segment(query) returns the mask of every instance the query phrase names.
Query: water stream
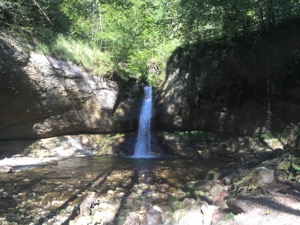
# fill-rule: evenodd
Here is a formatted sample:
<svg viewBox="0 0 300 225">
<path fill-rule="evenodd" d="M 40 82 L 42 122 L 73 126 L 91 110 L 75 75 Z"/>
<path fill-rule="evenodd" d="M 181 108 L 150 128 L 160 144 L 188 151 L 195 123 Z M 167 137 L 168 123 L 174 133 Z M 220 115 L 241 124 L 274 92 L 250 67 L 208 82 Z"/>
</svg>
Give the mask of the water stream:
<svg viewBox="0 0 300 225">
<path fill-rule="evenodd" d="M 133 158 L 149 158 L 153 157 L 151 153 L 151 129 L 152 107 L 152 87 L 150 86 L 146 86 L 148 87 L 144 87 L 144 98 L 140 114 L 139 121 L 138 134 L 135 148 Z"/>
</svg>

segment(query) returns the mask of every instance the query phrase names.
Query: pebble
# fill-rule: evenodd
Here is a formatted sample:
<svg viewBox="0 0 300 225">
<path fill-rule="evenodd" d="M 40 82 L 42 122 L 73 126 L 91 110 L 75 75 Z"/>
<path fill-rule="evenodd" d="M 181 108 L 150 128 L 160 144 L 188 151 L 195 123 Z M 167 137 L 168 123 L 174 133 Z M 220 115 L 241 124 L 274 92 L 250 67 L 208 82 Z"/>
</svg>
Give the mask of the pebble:
<svg viewBox="0 0 300 225">
<path fill-rule="evenodd" d="M 223 186 L 219 184 L 214 185 L 209 191 L 209 194 L 212 196 L 216 196 L 220 194 L 223 190 Z"/>
<path fill-rule="evenodd" d="M 119 194 L 118 192 L 118 197 L 123 197 L 125 195 L 124 192 L 120 192 Z"/>
<path fill-rule="evenodd" d="M 114 193 L 114 191 L 112 190 L 108 190 L 107 193 L 109 195 L 113 195 Z"/>
</svg>

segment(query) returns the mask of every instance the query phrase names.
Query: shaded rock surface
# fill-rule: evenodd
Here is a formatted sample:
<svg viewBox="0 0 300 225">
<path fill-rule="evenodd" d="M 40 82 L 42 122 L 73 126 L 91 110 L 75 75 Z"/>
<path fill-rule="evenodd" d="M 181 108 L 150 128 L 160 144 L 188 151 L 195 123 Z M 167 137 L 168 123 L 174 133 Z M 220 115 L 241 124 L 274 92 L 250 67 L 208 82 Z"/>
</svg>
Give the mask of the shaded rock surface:
<svg viewBox="0 0 300 225">
<path fill-rule="evenodd" d="M 82 134 L 80 135 L 69 135 L 33 140 L 9 140 L 0 142 L 0 173 L 9 173 L 50 164 L 66 158 L 75 157 L 83 157 L 107 155 L 123 155 L 125 150 L 121 147 L 125 140 L 125 135 L 120 134 L 112 135 L 88 134 Z"/>
<path fill-rule="evenodd" d="M 186 131 L 188 132 L 158 133 L 157 135 L 157 139 L 167 153 L 173 155 L 183 157 L 197 157 L 208 158 L 212 156 L 217 156 L 222 158 L 225 160 L 235 159 L 239 161 L 241 160 L 241 156 L 245 157 L 249 157 L 249 153 L 252 153 L 252 160 L 246 163 L 255 163 L 255 161 L 261 161 L 265 159 L 282 155 L 284 151 L 283 149 L 287 141 L 287 137 L 280 137 L 264 138 L 257 136 L 244 136 L 236 137 L 238 136 L 230 137 L 207 132 L 201 132 L 193 131 L 195 132 Z"/>
<path fill-rule="evenodd" d="M 158 211 L 154 209 L 151 209 L 146 212 L 146 225 L 154 225 L 163 224 L 163 216 L 162 212 Z"/>
<path fill-rule="evenodd" d="M 167 77 L 161 88 L 162 92 L 158 99 L 159 112 L 157 112 L 157 129 L 168 130 L 203 130 L 243 135 L 284 129 L 288 123 L 295 123 L 299 122 L 300 107 L 299 103 L 300 89 L 300 23 L 299 18 L 278 27 L 274 30 L 265 31 L 261 33 L 253 34 L 252 38 L 234 40 L 235 45 L 198 43 L 194 45 L 182 47 L 176 50 L 169 60 L 167 68 Z"/>
<path fill-rule="evenodd" d="M 12 38 L 6 35 L 1 33 L 0 38 L 1 42 L 0 49 L 0 69 L 1 73 L 0 96 L 0 139 L 42 138 L 65 134 L 84 132 L 110 133 L 120 131 L 129 131 L 134 129 L 137 123 L 140 100 L 127 98 L 120 100 L 119 86 L 116 82 L 97 77 L 83 70 L 75 64 L 33 52 L 25 52 L 17 48 L 18 42 Z"/>
</svg>

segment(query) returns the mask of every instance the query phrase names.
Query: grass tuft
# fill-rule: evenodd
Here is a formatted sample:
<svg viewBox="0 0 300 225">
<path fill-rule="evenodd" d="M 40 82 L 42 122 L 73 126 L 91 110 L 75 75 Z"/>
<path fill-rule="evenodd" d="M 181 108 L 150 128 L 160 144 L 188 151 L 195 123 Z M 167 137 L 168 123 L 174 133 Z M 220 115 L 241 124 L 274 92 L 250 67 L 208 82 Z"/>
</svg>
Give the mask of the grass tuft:
<svg viewBox="0 0 300 225">
<path fill-rule="evenodd" d="M 90 44 L 61 35 L 58 35 L 54 41 L 50 43 L 45 43 L 39 42 L 36 47 L 36 50 L 41 53 L 54 56 L 59 59 L 72 62 L 81 66 L 88 71 L 95 75 L 102 76 L 109 74 L 113 71 L 113 66 L 109 52 L 102 52 L 99 47 L 94 44 Z"/>
</svg>

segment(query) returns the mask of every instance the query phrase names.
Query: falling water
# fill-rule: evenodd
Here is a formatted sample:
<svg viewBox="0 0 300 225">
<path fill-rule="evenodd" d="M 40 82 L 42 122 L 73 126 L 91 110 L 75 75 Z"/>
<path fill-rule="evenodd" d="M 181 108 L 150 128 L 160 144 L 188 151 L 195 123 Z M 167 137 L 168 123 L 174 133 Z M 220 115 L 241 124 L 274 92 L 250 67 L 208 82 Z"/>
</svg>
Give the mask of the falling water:
<svg viewBox="0 0 300 225">
<path fill-rule="evenodd" d="M 148 158 L 152 157 L 151 154 L 151 127 L 152 107 L 152 87 L 150 86 L 146 86 L 148 87 L 144 87 L 144 98 L 140 115 L 139 120 L 138 136 L 137 139 L 134 154 L 132 157 L 137 158 Z"/>
</svg>

